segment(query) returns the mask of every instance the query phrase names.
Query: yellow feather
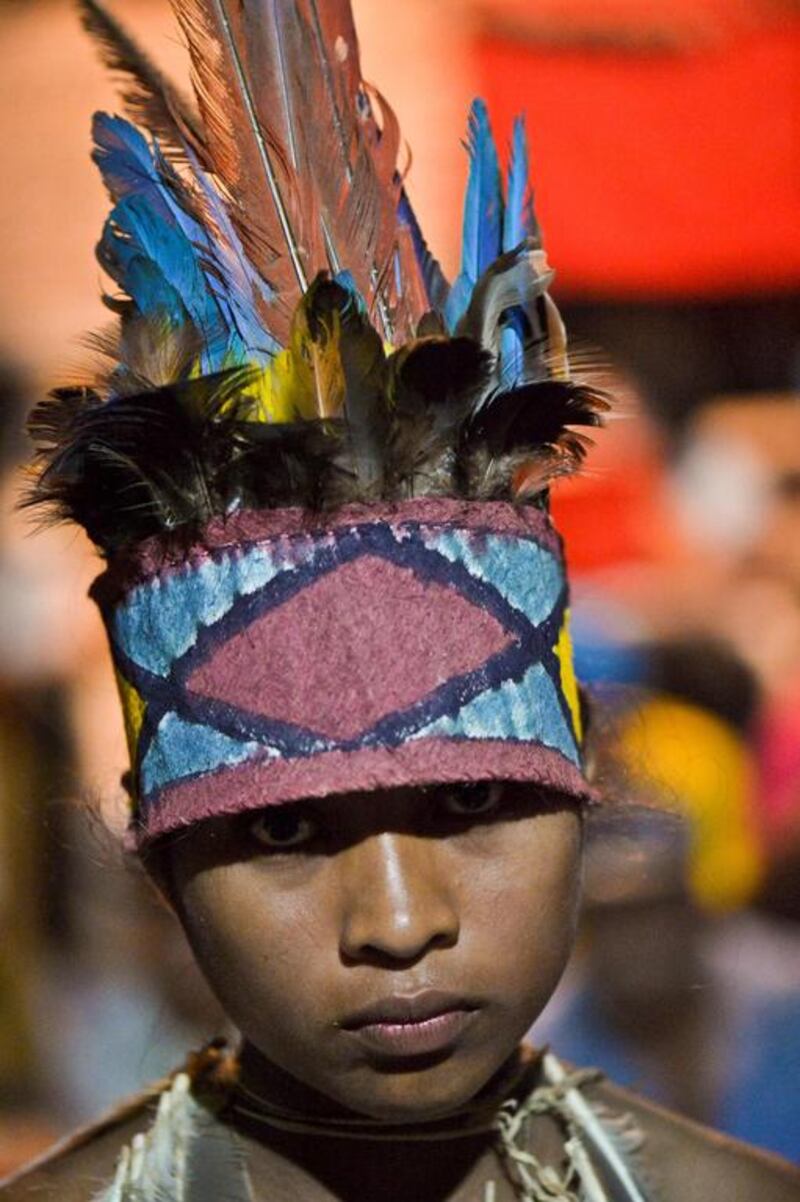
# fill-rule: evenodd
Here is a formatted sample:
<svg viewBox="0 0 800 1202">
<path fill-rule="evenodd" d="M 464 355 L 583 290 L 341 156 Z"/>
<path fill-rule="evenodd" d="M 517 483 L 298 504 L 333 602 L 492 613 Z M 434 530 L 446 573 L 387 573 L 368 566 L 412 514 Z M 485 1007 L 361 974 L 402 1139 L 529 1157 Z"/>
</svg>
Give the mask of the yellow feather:
<svg viewBox="0 0 800 1202">
<path fill-rule="evenodd" d="M 293 398 L 297 390 L 293 382 L 294 366 L 291 351 L 287 349 L 277 354 L 270 364 L 257 374 L 254 380 L 247 389 L 245 395 L 253 398 L 254 402 L 253 420 L 272 423 L 285 423 L 295 419 L 298 411 Z"/>
</svg>

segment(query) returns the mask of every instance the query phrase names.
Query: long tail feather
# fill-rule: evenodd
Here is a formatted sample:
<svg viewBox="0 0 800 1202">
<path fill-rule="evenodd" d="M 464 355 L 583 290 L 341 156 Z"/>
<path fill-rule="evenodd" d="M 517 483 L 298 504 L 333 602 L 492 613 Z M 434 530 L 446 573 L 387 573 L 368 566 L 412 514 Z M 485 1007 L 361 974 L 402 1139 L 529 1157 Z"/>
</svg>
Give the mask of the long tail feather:
<svg viewBox="0 0 800 1202">
<path fill-rule="evenodd" d="M 205 140 L 199 117 L 190 101 L 169 81 L 141 49 L 130 35 L 98 0 L 78 0 L 82 20 L 85 28 L 98 44 L 104 64 L 113 72 L 121 74 L 126 80 L 122 93 L 122 98 L 131 119 L 151 131 L 160 141 L 165 150 L 179 158 L 183 158 L 187 142 L 202 159 L 205 151 Z"/>
<path fill-rule="evenodd" d="M 505 212 L 503 222 L 502 248 L 507 254 L 526 239 L 541 247 L 541 234 L 535 215 L 529 181 L 529 157 L 524 117 L 518 116 L 514 124 L 507 180 Z M 525 366 L 526 317 L 522 310 L 512 310 L 507 316 L 501 337 L 500 348 L 501 369 L 503 384 L 508 387 L 524 380 Z"/>
<path fill-rule="evenodd" d="M 229 0 L 171 0 L 188 42 L 197 93 L 214 169 L 226 193 L 242 240 L 256 267 L 281 296 L 287 314 L 307 287 L 316 269 L 325 265 L 314 256 L 317 248 L 310 235 L 314 225 L 310 202 L 301 204 L 299 178 L 292 169 L 289 153 L 275 126 L 264 120 L 259 68 L 264 71 L 264 60 L 258 61 L 258 51 L 276 41 L 272 37 L 250 38 L 251 26 L 256 29 L 259 4 L 249 3 L 232 5 Z"/>
</svg>

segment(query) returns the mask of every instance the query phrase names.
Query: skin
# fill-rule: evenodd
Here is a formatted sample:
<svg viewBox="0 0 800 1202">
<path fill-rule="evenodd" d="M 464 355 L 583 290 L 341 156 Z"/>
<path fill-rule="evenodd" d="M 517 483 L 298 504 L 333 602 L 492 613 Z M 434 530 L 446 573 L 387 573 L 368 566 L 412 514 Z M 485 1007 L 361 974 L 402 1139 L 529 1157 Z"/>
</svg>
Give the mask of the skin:
<svg viewBox="0 0 800 1202">
<path fill-rule="evenodd" d="M 500 803 L 466 815 L 446 792 L 401 791 L 367 797 L 351 796 L 282 812 L 292 819 L 270 830 L 256 815 L 205 823 L 150 858 L 149 865 L 179 914 L 207 977 L 244 1036 L 243 1083 L 251 1093 L 300 1108 L 308 1115 L 353 1112 L 412 1123 L 455 1110 L 476 1095 L 507 1060 L 551 993 L 571 948 L 580 873 L 581 819 L 571 804 L 510 787 Z M 478 1202 L 489 1179 L 496 1184 L 496 1202 L 512 1202 L 516 1195 L 500 1169 L 489 1138 L 422 1144 L 353 1142 L 284 1134 L 232 1114 L 244 1142 L 257 1202 L 289 1197 L 307 1202 Z M 641 1128 L 660 1202 L 753 1202 L 794 1202 L 800 1195 L 798 1170 L 684 1120 L 605 1082 L 585 1091 L 613 1113 L 630 1113 Z M 399 1070 L 366 1053 L 338 1024 L 348 1012 L 387 994 L 423 987 L 463 993 L 477 1001 L 477 1018 L 446 1055 Z M 100 1182 L 110 1180 L 121 1148 L 152 1123 L 155 1096 L 98 1125 L 0 1190 L 7 1202 L 91 1202 Z M 560 1162 L 563 1136 L 546 1117 L 532 1123 L 528 1145 L 546 1162 Z M 298 837 L 297 817 L 320 822 L 314 840 L 279 850 L 263 841 Z"/>
<path fill-rule="evenodd" d="M 550 996 L 566 964 L 574 937 L 580 878 L 581 819 L 573 803 L 517 786 L 485 786 L 469 789 L 405 789 L 369 795 L 353 795 L 200 825 L 169 848 L 167 888 L 201 967 L 224 1008 L 245 1037 L 244 1081 L 250 1091 L 312 1111 L 348 1110 L 387 1121 L 414 1122 L 446 1115 L 474 1098 L 509 1059 Z M 387 996 L 414 995 L 433 988 L 466 999 L 477 1010 L 464 1033 L 444 1053 L 397 1062 L 371 1050 L 342 1025 L 352 1013 Z"/>
</svg>

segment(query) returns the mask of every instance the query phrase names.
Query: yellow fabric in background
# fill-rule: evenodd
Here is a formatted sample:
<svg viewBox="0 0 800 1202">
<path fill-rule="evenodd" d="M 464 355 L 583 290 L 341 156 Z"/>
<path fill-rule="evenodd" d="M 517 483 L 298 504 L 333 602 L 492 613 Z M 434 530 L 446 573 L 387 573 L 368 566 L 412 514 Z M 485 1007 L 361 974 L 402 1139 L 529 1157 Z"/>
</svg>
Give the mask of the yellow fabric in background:
<svg viewBox="0 0 800 1202">
<path fill-rule="evenodd" d="M 677 811 L 686 817 L 691 832 L 690 886 L 697 903 L 710 910 L 723 911 L 744 907 L 752 900 L 763 875 L 763 856 L 752 811 L 754 791 L 754 768 L 751 754 L 744 740 L 725 722 L 701 708 L 664 696 L 644 702 L 624 723 L 615 751 L 635 799 Z"/>
</svg>

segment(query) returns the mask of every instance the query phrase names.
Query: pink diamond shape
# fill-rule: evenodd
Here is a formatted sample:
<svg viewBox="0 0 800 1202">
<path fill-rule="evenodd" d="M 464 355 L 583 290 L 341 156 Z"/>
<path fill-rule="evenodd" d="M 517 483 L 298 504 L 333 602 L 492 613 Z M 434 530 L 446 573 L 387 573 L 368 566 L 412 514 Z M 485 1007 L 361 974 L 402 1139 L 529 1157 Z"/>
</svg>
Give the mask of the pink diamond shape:
<svg viewBox="0 0 800 1202">
<path fill-rule="evenodd" d="M 472 671 L 512 643 L 512 637 L 495 618 L 448 585 L 422 580 L 410 569 L 367 554 L 328 573 L 215 648 L 210 657 L 193 672 L 187 683 L 189 691 L 265 717 L 293 723 L 340 741 L 354 738 L 388 715 L 405 710 L 451 678 Z"/>
</svg>

